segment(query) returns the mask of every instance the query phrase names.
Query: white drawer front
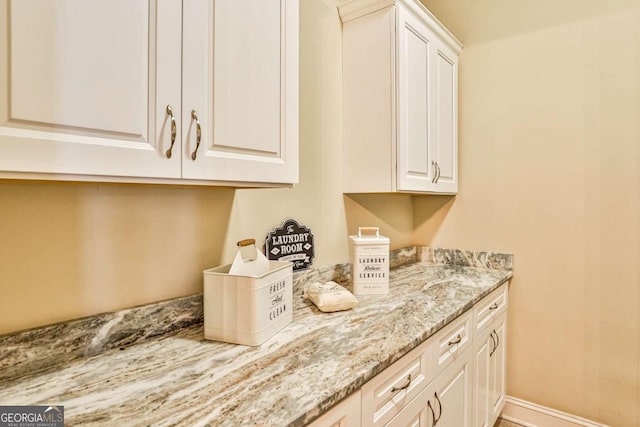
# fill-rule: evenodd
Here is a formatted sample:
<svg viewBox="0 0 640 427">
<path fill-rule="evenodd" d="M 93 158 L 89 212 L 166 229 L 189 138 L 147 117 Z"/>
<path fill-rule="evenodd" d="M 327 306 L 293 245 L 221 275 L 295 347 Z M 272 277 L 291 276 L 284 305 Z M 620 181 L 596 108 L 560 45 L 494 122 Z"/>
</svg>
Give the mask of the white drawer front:
<svg viewBox="0 0 640 427">
<path fill-rule="evenodd" d="M 372 426 L 380 426 L 384 425 L 399 412 L 409 402 L 432 381 L 437 373 L 434 368 L 438 355 L 438 348 L 437 341 L 429 339 L 416 348 L 365 384 L 362 388 L 363 425 Z"/>
<path fill-rule="evenodd" d="M 474 309 L 476 329 L 479 332 L 485 329 L 495 318 L 506 310 L 508 302 L 508 283 L 505 283 L 478 303 L 476 305 Z"/>
<path fill-rule="evenodd" d="M 453 361 L 460 354 L 468 348 L 472 340 L 473 333 L 472 324 L 473 317 L 471 310 L 465 313 L 444 328 L 435 335 L 438 346 L 438 350 L 437 368 L 438 372 Z"/>
</svg>

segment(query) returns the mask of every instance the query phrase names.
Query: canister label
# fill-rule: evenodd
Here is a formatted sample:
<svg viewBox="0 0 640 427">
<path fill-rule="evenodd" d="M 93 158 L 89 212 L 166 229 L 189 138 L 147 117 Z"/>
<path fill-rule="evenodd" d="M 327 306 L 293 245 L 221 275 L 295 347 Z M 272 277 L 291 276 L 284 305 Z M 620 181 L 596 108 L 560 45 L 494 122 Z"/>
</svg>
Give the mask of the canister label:
<svg viewBox="0 0 640 427">
<path fill-rule="evenodd" d="M 377 279 L 386 280 L 389 272 L 384 270 L 388 260 L 386 257 L 361 256 L 357 258 L 357 265 L 356 270 L 358 271 L 356 277 L 359 279 Z"/>
<path fill-rule="evenodd" d="M 362 284 L 367 283 L 388 283 L 389 263 L 388 246 L 366 246 L 358 247 L 354 257 L 353 274 L 354 283 Z"/>
<path fill-rule="evenodd" d="M 286 284 L 286 280 L 282 279 L 284 280 L 277 281 L 269 285 L 268 301 L 269 307 L 269 320 L 273 321 L 279 318 L 288 312 L 289 308 L 287 305 L 284 293 L 287 287 Z"/>
</svg>

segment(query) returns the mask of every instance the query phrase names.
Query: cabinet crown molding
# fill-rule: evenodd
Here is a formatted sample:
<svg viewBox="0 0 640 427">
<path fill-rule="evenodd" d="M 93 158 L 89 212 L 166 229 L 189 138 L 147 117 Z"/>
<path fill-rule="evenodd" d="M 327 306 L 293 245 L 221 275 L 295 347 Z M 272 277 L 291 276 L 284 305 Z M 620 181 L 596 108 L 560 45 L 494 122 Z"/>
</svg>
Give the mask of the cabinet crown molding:
<svg viewBox="0 0 640 427">
<path fill-rule="evenodd" d="M 419 0 L 347 0 L 338 5 L 338 9 L 341 20 L 343 24 L 364 15 L 372 13 L 385 8 L 400 4 L 409 10 L 419 19 L 423 21 L 429 28 L 438 34 L 447 45 L 459 55 L 463 48 L 463 44 L 433 15 Z"/>
</svg>

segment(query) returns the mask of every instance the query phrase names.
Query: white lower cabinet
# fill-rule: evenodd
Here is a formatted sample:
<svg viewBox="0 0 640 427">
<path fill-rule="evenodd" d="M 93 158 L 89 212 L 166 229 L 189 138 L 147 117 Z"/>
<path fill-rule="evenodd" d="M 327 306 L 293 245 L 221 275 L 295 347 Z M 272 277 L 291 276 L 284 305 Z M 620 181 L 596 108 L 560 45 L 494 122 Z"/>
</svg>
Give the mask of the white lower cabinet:
<svg viewBox="0 0 640 427">
<path fill-rule="evenodd" d="M 489 427 L 493 424 L 490 424 L 489 397 L 490 354 L 493 350 L 493 338 L 489 336 L 491 331 L 486 331 L 474 341 L 472 356 L 474 360 L 474 386 L 475 392 L 474 396 L 473 409 L 474 416 L 473 427 Z"/>
<path fill-rule="evenodd" d="M 490 359 L 489 396 L 489 400 L 491 415 L 491 422 L 494 423 L 504 408 L 506 393 L 506 312 L 502 316 L 497 319 L 493 330 L 496 341 L 496 346 Z"/>
<path fill-rule="evenodd" d="M 472 355 L 474 364 L 473 386 L 474 390 L 473 413 L 473 427 L 490 427 L 494 425 L 504 406 L 506 391 L 506 319 L 507 314 L 505 309 L 477 336 L 473 343 Z"/>
<path fill-rule="evenodd" d="M 454 427 L 467 426 L 471 426 L 472 390 L 472 361 L 469 350 L 463 354 L 457 360 L 438 376 L 433 385 L 433 398 L 438 405 L 437 412 L 434 403 L 434 410 L 432 422 L 427 425 L 431 426 Z"/>
<path fill-rule="evenodd" d="M 386 426 L 400 427 L 411 426 L 423 426 L 433 427 L 438 426 L 461 427 L 470 426 L 472 395 L 472 362 L 469 351 L 464 351 L 456 360 L 437 376 L 435 380 L 416 397 L 403 408 Z"/>
<path fill-rule="evenodd" d="M 504 406 L 506 390 L 506 355 L 507 283 L 501 286 L 441 330 L 366 383 L 363 387 L 312 423 L 312 427 L 357 426 L 375 427 L 382 426 L 403 427 L 407 426 L 446 427 L 492 427 Z"/>
<path fill-rule="evenodd" d="M 467 349 L 470 348 L 473 328 L 471 324 L 472 316 L 470 310 L 450 323 L 432 337 L 420 345 L 368 382 L 362 388 L 362 422 L 364 426 L 411 425 L 413 419 L 424 419 L 419 425 L 425 425 L 423 412 L 427 407 L 427 401 L 431 401 L 432 406 L 436 405 L 435 392 L 440 398 L 440 405 L 445 394 L 450 400 L 449 387 L 440 385 L 440 383 L 451 369 L 457 369 L 461 360 L 470 360 Z M 465 361 L 464 374 L 468 375 L 469 366 Z M 425 390 L 432 390 L 425 399 Z"/>
</svg>

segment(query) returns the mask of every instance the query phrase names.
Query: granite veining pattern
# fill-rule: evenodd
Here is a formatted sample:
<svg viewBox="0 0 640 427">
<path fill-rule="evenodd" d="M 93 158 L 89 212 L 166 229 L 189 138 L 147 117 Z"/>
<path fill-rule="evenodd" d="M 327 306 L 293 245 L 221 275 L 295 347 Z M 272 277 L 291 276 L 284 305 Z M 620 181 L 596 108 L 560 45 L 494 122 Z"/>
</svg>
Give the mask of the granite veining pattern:
<svg viewBox="0 0 640 427">
<path fill-rule="evenodd" d="M 426 262 L 436 264 L 446 264 L 473 267 L 480 267 L 503 270 L 513 270 L 513 255 L 511 254 L 481 251 L 475 251 L 455 249 L 424 247 L 419 247 L 418 261 Z"/>
<path fill-rule="evenodd" d="M 121 350 L 110 350 L 98 355 L 72 360 L 56 367 L 0 382 L 0 405 L 47 404 L 65 405 L 65 425 L 138 425 L 233 426 L 261 424 L 279 426 L 300 426 L 308 423 L 415 347 L 511 277 L 511 270 L 449 265 L 441 265 L 419 262 L 391 270 L 390 295 L 364 297 L 358 306 L 346 312 L 322 313 L 306 301 L 296 305 L 293 322 L 260 347 L 250 347 L 203 340 L 202 326 L 188 327 L 173 333 L 147 340 Z"/>
<path fill-rule="evenodd" d="M 418 248 L 414 246 L 410 246 L 412 247 L 402 248 L 403 249 L 390 250 L 390 267 L 391 269 L 399 267 L 408 264 L 413 263 L 417 261 Z"/>
<path fill-rule="evenodd" d="M 202 295 L 195 295 L 98 315 L 7 335 L 0 336 L 0 382 L 32 372 L 84 357 L 96 355 L 111 349 L 129 346 L 165 334 L 203 323 L 203 308 Z"/>
</svg>

